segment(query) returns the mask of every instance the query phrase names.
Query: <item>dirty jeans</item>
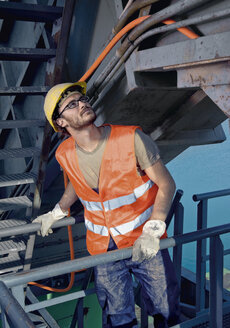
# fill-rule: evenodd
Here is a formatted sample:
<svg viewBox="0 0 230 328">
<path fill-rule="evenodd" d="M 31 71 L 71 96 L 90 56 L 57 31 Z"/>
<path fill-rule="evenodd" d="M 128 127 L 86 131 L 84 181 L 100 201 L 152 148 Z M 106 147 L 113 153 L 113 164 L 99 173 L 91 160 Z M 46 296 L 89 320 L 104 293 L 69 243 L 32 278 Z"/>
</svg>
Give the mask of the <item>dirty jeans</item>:
<svg viewBox="0 0 230 328">
<path fill-rule="evenodd" d="M 97 266 L 94 270 L 95 276 L 95 286 L 98 299 L 103 311 L 103 328 L 119 327 L 120 328 L 137 328 L 137 322 L 135 314 L 135 305 L 133 287 L 132 272 L 139 281 L 141 285 L 142 298 L 148 315 L 154 316 L 154 326 L 158 328 L 166 328 L 179 323 L 179 289 L 175 275 L 174 268 L 168 253 L 167 249 L 159 251 L 153 259 L 144 261 L 140 263 L 131 261 L 131 258 Z M 110 238 L 109 250 L 117 249 L 114 241 Z"/>
</svg>

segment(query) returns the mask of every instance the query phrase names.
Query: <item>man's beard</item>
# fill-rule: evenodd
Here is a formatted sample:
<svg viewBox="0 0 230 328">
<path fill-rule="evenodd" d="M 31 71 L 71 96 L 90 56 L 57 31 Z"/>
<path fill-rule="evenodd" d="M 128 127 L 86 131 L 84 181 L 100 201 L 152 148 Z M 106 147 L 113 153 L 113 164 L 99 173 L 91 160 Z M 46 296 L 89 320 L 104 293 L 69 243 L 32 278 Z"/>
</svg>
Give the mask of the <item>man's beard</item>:
<svg viewBox="0 0 230 328">
<path fill-rule="evenodd" d="M 77 129 L 81 129 L 86 127 L 94 123 L 96 119 L 96 114 L 91 107 L 91 111 L 90 115 L 84 116 L 84 115 L 77 120 L 77 122 L 69 121 L 69 127 Z"/>
</svg>

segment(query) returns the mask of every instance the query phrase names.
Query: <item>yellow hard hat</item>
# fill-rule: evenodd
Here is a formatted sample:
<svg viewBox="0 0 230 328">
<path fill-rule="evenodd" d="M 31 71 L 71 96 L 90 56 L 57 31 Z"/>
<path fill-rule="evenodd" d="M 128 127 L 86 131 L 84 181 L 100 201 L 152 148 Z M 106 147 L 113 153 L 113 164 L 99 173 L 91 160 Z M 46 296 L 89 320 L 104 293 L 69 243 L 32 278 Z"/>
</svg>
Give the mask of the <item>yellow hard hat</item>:
<svg viewBox="0 0 230 328">
<path fill-rule="evenodd" d="M 48 92 L 45 98 L 44 106 L 44 110 L 46 117 L 50 124 L 57 133 L 58 130 L 54 124 L 52 118 L 54 111 L 55 110 L 58 103 L 62 97 L 65 91 L 70 88 L 75 86 L 79 86 L 81 90 L 79 90 L 82 94 L 86 95 L 86 89 L 87 85 L 85 81 L 81 82 L 69 83 L 64 83 L 58 84 L 52 87 Z"/>
</svg>

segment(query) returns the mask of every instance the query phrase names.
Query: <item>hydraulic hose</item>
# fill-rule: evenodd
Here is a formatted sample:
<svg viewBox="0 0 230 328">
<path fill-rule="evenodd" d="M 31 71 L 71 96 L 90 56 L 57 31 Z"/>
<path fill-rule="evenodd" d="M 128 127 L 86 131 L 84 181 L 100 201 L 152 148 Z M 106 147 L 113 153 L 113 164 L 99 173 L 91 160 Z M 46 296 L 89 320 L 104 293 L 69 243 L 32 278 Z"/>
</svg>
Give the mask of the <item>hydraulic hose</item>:
<svg viewBox="0 0 230 328">
<path fill-rule="evenodd" d="M 96 94 L 100 93 L 106 85 L 127 59 L 136 47 L 139 46 L 142 41 L 151 36 L 161 33 L 169 31 L 176 30 L 176 29 L 188 37 L 192 39 L 198 38 L 199 36 L 187 28 L 184 27 L 180 28 L 180 26 L 188 25 L 186 24 L 181 24 L 186 22 L 182 21 L 178 23 L 172 23 L 175 21 L 171 20 L 170 19 L 171 24 L 168 20 L 166 21 L 161 22 L 165 24 L 170 24 L 167 26 L 162 26 L 149 31 L 145 33 L 135 40 L 135 42 L 128 49 L 125 53 L 114 66 L 110 72 L 107 76 L 104 76 L 104 79 L 100 81 L 101 83 L 96 89 Z M 95 98 L 91 100 L 91 104 L 95 102 L 97 97 L 95 97 Z M 90 89 L 89 94 L 93 93 Z M 91 88 L 92 90 L 95 86 L 95 85 Z"/>
<path fill-rule="evenodd" d="M 116 44 L 126 33 L 139 24 L 145 20 L 145 19 L 150 16 L 143 16 L 134 20 L 124 27 L 109 43 L 99 56 L 91 66 L 85 74 L 81 77 L 79 81 L 86 81 L 92 74 L 97 68 L 103 60 L 111 50 Z"/>
<path fill-rule="evenodd" d="M 118 33 L 123 27 L 126 23 L 129 18 L 138 10 L 144 7 L 159 1 L 160 0 L 137 0 L 131 4 L 127 9 L 123 11 L 116 25 L 113 29 L 112 31 L 114 35 Z"/>
<path fill-rule="evenodd" d="M 178 28 L 177 30 L 186 36 L 191 39 L 195 39 L 199 37 L 197 34 L 185 27 L 180 27 L 182 28 Z M 175 21 L 171 19 L 166 19 L 168 20 L 164 20 L 163 23 L 167 25 L 169 25 L 177 22 L 175 22 Z"/>
</svg>

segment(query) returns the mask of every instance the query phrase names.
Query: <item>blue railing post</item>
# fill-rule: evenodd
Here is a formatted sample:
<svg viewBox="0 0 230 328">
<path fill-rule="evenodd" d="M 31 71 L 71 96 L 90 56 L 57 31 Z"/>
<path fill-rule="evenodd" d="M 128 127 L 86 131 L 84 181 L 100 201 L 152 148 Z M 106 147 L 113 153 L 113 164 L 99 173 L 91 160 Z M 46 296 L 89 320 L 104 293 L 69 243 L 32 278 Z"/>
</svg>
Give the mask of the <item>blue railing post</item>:
<svg viewBox="0 0 230 328">
<path fill-rule="evenodd" d="M 223 256 L 224 254 L 223 249 L 223 245 L 220 236 L 215 236 L 210 238 L 210 297 L 209 295 L 210 303 L 210 328 L 223 328 Z"/>
<path fill-rule="evenodd" d="M 197 241 L 196 262 L 196 314 L 204 309 L 205 309 L 205 299 L 206 279 L 206 248 L 207 242 L 206 244 L 206 239 L 202 239 Z M 200 201 L 197 208 L 197 230 L 204 229 L 208 228 L 207 227 L 207 205 L 208 201 L 206 199 Z"/>
<path fill-rule="evenodd" d="M 184 209 L 183 205 L 179 202 L 177 207 L 175 208 L 174 225 L 174 236 L 183 234 L 184 213 Z M 179 286 L 181 286 L 181 275 L 182 255 L 182 244 L 181 244 L 179 245 L 178 245 L 173 248 L 173 261 Z"/>
</svg>

